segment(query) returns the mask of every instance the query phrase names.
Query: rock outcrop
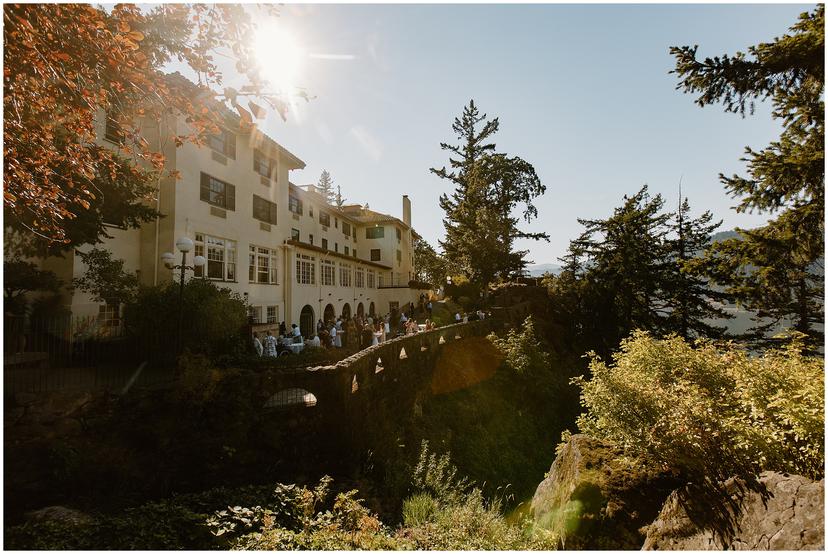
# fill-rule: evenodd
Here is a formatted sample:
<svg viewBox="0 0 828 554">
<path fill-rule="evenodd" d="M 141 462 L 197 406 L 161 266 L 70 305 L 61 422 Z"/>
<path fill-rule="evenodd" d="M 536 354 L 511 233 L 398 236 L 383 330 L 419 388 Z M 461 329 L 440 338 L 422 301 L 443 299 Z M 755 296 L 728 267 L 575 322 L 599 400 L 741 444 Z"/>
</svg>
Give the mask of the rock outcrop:
<svg viewBox="0 0 828 554">
<path fill-rule="evenodd" d="M 675 491 L 668 498 L 658 518 L 648 527 L 644 550 L 824 550 L 824 480 L 813 482 L 804 477 L 773 472 L 764 472 L 759 480 L 767 489 L 766 499 L 757 492 L 747 492 L 738 504 L 741 508 L 732 513 L 732 531 L 728 533 L 716 531 L 696 516 L 691 518 L 682 491 Z M 726 490 L 735 494 L 739 488 L 736 479 L 726 482 Z"/>
<path fill-rule="evenodd" d="M 618 449 L 585 435 L 573 435 L 559 452 L 546 478 L 538 487 L 531 504 L 535 525 L 560 537 L 561 546 L 567 550 L 584 549 L 640 549 L 644 542 L 646 527 L 658 514 L 666 498 L 679 484 L 671 475 L 650 469 L 657 465 L 626 456 Z"/>
</svg>

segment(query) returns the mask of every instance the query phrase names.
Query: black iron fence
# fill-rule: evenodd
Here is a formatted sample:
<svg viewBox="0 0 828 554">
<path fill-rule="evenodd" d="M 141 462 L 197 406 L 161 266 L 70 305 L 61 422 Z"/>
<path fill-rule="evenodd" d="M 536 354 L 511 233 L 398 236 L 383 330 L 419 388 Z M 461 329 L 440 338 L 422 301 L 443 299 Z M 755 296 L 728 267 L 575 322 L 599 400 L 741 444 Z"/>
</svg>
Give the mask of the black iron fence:
<svg viewBox="0 0 828 554">
<path fill-rule="evenodd" d="M 128 335 L 118 321 L 104 320 L 97 317 L 66 316 L 46 318 L 4 317 L 4 350 L 3 363 L 5 392 L 39 392 L 76 389 L 96 390 L 107 389 L 122 389 L 127 386 L 146 385 L 167 381 L 172 377 L 170 369 L 161 369 L 165 364 L 145 363 L 162 345 L 151 345 Z"/>
</svg>

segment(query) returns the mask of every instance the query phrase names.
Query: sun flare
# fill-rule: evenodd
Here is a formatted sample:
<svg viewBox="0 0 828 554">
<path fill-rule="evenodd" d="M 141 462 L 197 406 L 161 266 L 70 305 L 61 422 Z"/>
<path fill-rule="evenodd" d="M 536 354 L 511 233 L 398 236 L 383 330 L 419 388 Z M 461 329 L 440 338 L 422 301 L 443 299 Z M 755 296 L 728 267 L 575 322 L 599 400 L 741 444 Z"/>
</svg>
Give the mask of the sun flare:
<svg viewBox="0 0 828 554">
<path fill-rule="evenodd" d="M 278 91 L 289 92 L 296 87 L 303 61 L 306 57 L 305 51 L 288 30 L 277 24 L 272 24 L 260 28 L 257 32 L 254 40 L 257 61 L 261 69 L 263 77 Z"/>
</svg>

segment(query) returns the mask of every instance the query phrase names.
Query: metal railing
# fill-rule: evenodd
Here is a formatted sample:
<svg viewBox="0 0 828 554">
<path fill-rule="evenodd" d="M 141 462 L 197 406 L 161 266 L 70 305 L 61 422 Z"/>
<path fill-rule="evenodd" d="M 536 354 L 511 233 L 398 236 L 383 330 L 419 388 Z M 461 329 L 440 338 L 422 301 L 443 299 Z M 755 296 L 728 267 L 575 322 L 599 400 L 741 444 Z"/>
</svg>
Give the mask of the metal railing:
<svg viewBox="0 0 828 554">
<path fill-rule="evenodd" d="M 128 383 L 146 385 L 168 380 L 173 376 L 170 370 L 144 366 L 140 372 L 138 368 L 145 359 L 152 346 L 128 336 L 118 321 L 103 320 L 93 316 L 81 317 L 69 315 L 45 318 L 4 317 L 4 353 L 3 358 L 4 390 L 6 394 L 17 392 L 42 392 L 60 390 L 85 390 L 122 389 Z"/>
</svg>

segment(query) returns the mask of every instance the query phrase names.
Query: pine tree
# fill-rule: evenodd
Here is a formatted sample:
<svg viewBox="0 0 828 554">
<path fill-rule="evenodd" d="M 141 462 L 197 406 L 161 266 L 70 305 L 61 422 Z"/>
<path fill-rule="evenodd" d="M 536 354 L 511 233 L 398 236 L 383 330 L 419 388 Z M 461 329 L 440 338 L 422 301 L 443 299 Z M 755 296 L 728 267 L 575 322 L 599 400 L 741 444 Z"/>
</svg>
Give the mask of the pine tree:
<svg viewBox="0 0 828 554">
<path fill-rule="evenodd" d="M 660 307 L 664 314 L 664 318 L 660 325 L 663 332 L 674 332 L 684 338 L 704 337 L 717 338 L 723 336 L 726 330 L 725 326 L 710 324 L 711 319 L 728 319 L 732 317 L 721 307 L 721 303 L 730 299 L 729 295 L 712 287 L 708 279 L 689 270 L 691 262 L 697 258 L 711 243 L 712 234 L 720 227 L 722 221 L 714 222 L 711 212 L 707 211 L 695 219 L 690 217 L 690 205 L 687 199 L 681 197 L 681 189 L 679 189 L 679 207 L 667 225 L 672 237 L 665 240 L 667 261 L 663 281 L 661 285 Z"/>
<path fill-rule="evenodd" d="M 577 220 L 586 227 L 581 236 L 573 242 L 570 249 L 572 253 L 584 256 L 586 269 L 586 299 L 584 332 L 593 334 L 601 350 L 606 354 L 616 347 L 620 341 L 636 329 L 658 330 L 662 328 L 661 320 L 664 316 L 657 301 L 668 269 L 667 254 L 664 238 L 668 231 L 666 227 L 670 215 L 662 213 L 664 202 L 660 194 L 651 198 L 646 185 L 632 197 L 625 196 L 622 206 L 615 209 L 611 217 L 601 220 Z"/>
<path fill-rule="evenodd" d="M 459 118 L 455 118 L 452 128 L 460 144 L 456 145 L 441 143 L 441 148 L 450 152 L 450 170 L 431 168 L 432 173 L 454 184 L 454 192 L 440 196 L 440 205 L 444 212 L 445 239 L 439 242 L 447 259 L 471 280 L 485 288 L 498 277 L 507 277 L 517 273 L 525 267 L 525 251 L 513 251 L 514 240 L 518 238 L 549 239 L 545 233 L 524 233 L 517 228 L 518 219 L 511 215 L 516 206 L 523 204 L 522 218 L 527 222 L 538 215 L 531 201 L 545 191 L 531 164 L 518 157 L 511 157 L 495 152 L 496 145 L 489 141 L 499 128 L 499 119 L 487 120 L 486 114 L 481 114 L 472 99 Z"/>
<path fill-rule="evenodd" d="M 335 197 L 335 203 L 337 207 L 342 208 L 347 200 L 341 195 L 341 190 L 340 186 L 337 186 L 337 191 Z"/>
<path fill-rule="evenodd" d="M 824 323 L 823 276 L 818 275 L 824 250 L 824 19 L 824 5 L 818 5 L 812 13 L 803 13 L 787 35 L 748 49 L 750 59 L 743 53 L 696 61 L 697 47 L 672 47 L 671 52 L 676 58 L 676 72 L 681 80 L 678 87 L 688 93 L 699 93 L 696 102 L 700 107 L 721 101 L 726 112 L 753 113 L 753 100 L 770 98 L 774 107 L 773 117 L 782 121 L 783 129 L 780 138 L 761 151 L 745 148 L 749 178 L 719 176 L 728 193 L 740 200 L 736 211 L 779 214 L 764 226 L 749 231 L 738 229 L 740 237 L 715 243 L 707 252 L 705 260 L 693 268 L 710 276 L 749 309 L 772 320 L 754 329 L 761 336 L 771 326 L 781 321 L 792 320 L 794 329 L 810 336 L 814 344 L 822 341 L 816 326 Z"/>
<path fill-rule="evenodd" d="M 336 194 L 333 189 L 333 180 L 330 174 L 327 170 L 323 170 L 317 185 L 319 192 L 324 198 L 329 205 L 333 205 L 336 201 Z"/>
</svg>

